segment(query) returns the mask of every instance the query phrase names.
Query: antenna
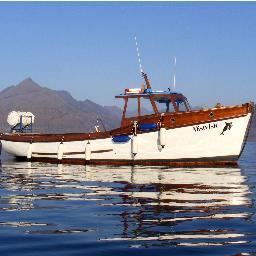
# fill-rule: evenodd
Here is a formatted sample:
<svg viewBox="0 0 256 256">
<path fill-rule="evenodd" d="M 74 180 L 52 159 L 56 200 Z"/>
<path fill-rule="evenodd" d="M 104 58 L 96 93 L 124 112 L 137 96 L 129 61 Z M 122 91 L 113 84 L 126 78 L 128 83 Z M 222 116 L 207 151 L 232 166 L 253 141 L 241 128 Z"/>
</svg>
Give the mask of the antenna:
<svg viewBox="0 0 256 256">
<path fill-rule="evenodd" d="M 134 38 L 135 40 L 136 48 L 138 59 L 140 70 L 141 73 L 143 73 L 143 71 L 140 57 L 139 50 L 139 49 L 136 36 Z"/>
<path fill-rule="evenodd" d="M 135 40 L 136 48 L 138 59 L 140 70 L 140 72 L 146 83 L 147 89 L 151 89 L 151 86 L 146 74 L 144 72 L 142 67 L 140 55 L 139 51 L 139 47 L 138 45 L 136 35 L 134 38 Z"/>
<path fill-rule="evenodd" d="M 174 57 L 174 70 L 173 83 L 173 87 L 175 91 L 176 85 L 176 57 Z"/>
</svg>

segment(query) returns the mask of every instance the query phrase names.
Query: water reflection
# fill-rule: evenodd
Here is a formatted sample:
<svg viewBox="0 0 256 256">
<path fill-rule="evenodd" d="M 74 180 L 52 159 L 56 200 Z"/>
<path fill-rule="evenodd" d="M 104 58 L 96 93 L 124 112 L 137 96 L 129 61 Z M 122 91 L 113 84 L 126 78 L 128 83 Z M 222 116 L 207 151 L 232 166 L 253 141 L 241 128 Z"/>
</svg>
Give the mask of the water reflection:
<svg viewBox="0 0 256 256">
<path fill-rule="evenodd" d="M 80 227 L 59 228 L 64 225 L 59 219 L 43 218 L 37 222 L 21 221 L 12 221 L 8 220 L 0 222 L 0 226 L 23 227 L 25 232 L 31 234 L 56 234 L 96 232 L 97 240 L 112 241 L 136 241 L 163 244 L 167 242 L 179 246 L 217 246 L 230 244 L 243 244 L 248 243 L 247 234 L 241 227 L 241 223 L 245 223 L 249 220 L 251 214 L 249 210 L 251 205 L 250 194 L 246 181 L 239 168 L 179 168 L 175 169 L 151 167 L 111 167 L 54 165 L 34 163 L 7 163 L 2 166 L 0 178 L 1 193 L 0 212 L 16 211 L 18 212 L 35 210 L 48 211 L 59 208 L 63 215 L 68 206 L 74 213 L 77 206 L 84 211 L 93 206 L 92 219 L 80 219 Z M 98 229 L 99 222 L 92 228 L 88 223 L 94 219 L 102 222 L 102 226 Z M 107 223 L 110 215 L 112 221 Z M 74 202 L 80 202 L 79 206 Z M 82 228 L 86 225 L 91 227 Z"/>
</svg>

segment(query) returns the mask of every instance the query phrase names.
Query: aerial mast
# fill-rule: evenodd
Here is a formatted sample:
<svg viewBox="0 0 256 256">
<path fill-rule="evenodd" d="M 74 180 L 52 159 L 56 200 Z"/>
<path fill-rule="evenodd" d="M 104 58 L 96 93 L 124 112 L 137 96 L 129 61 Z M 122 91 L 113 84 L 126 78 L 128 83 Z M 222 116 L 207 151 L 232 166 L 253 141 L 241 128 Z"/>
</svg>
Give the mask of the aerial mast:
<svg viewBox="0 0 256 256">
<path fill-rule="evenodd" d="M 173 87 L 175 91 L 176 88 L 176 57 L 174 57 L 174 70 L 173 83 Z"/>
<path fill-rule="evenodd" d="M 146 83 L 146 87 L 147 89 L 151 89 L 151 86 L 146 73 L 144 73 L 142 66 L 140 55 L 139 50 L 139 48 L 136 36 L 134 38 L 135 40 L 136 48 L 138 59 L 139 64 L 140 72 Z"/>
</svg>

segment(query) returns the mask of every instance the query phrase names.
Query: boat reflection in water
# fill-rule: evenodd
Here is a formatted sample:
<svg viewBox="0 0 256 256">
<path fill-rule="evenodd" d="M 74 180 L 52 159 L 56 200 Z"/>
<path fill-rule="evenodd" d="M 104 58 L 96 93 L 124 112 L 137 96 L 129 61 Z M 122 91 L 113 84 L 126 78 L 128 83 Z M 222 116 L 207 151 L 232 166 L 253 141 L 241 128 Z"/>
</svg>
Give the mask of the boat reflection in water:
<svg viewBox="0 0 256 256">
<path fill-rule="evenodd" d="M 156 243 L 156 245 L 171 244 L 177 246 L 214 246 L 249 243 L 246 232 L 243 228 L 243 224 L 250 220 L 250 206 L 249 189 L 246 183 L 246 179 L 239 168 L 179 168 L 175 169 L 154 167 L 114 167 L 92 166 L 68 166 L 33 163 L 9 163 L 2 166 L 1 185 L 13 194 L 5 197 L 5 208 L 0 210 L 22 211 L 36 209 L 40 204 L 40 200 L 54 200 L 57 206 L 59 200 L 84 201 L 80 206 L 83 211 L 93 203 L 95 211 L 91 213 L 101 227 L 99 231 L 95 228 L 97 240 L 106 241 L 129 241 L 136 242 L 135 246 L 143 246 Z M 47 221 L 35 224 L 26 222 L 12 223 L 7 221 L 1 225 L 23 226 L 39 226 L 32 231 L 40 233 L 40 226 L 48 225 Z M 81 226 L 85 227 L 90 220 L 85 218 L 80 220 Z M 69 232 L 77 232 L 83 229 L 69 229 Z M 112 221 L 108 224 L 109 215 Z M 72 209 L 72 203 L 67 206 Z M 59 222 L 54 226 L 61 226 Z M 31 230 L 25 231 L 32 234 Z M 63 203 L 60 207 L 66 207 Z M 15 190 L 20 192 L 15 194 Z M 45 232 L 45 227 L 41 232 Z"/>
</svg>

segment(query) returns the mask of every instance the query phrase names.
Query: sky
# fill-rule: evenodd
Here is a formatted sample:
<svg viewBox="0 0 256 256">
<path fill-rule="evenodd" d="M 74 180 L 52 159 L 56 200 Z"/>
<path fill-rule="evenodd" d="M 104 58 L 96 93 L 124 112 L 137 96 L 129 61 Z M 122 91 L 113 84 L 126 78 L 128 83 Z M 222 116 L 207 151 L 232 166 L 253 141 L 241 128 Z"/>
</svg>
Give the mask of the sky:
<svg viewBox="0 0 256 256">
<path fill-rule="evenodd" d="M 166 89 L 173 83 L 174 63 L 174 56 L 177 60 L 176 71 L 176 91 L 181 92 L 187 97 L 191 105 L 214 106 L 218 101 L 225 105 L 234 105 L 249 101 L 256 101 L 256 3 L 252 2 L 97 2 L 0 2 L 0 91 L 11 85 L 17 84 L 25 78 L 30 77 L 40 85 L 56 90 L 68 90 L 73 97 L 79 100 L 89 99 L 102 105 L 113 105 L 117 103 L 113 96 L 123 92 L 125 88 L 140 87 L 142 80 L 140 73 L 134 38 L 135 35 L 138 41 L 143 69 L 147 73 L 153 88 L 157 90 Z"/>
</svg>

